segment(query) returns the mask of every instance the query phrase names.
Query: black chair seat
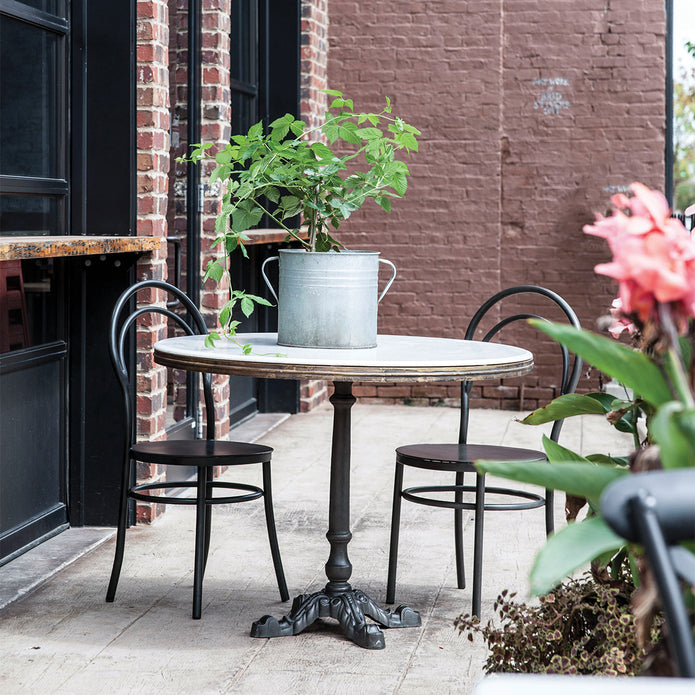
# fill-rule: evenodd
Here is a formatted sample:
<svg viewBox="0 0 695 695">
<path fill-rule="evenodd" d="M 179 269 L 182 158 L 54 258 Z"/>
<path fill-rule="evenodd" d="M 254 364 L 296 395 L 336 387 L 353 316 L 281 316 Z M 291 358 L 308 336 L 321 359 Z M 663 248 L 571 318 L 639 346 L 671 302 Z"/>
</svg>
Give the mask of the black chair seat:
<svg viewBox="0 0 695 695">
<path fill-rule="evenodd" d="M 544 452 L 536 450 L 502 446 L 470 444 L 416 444 L 400 447 L 396 449 L 397 462 L 413 467 L 428 469 L 460 471 L 475 471 L 473 464 L 477 461 L 483 460 L 490 461 L 537 461 L 546 459 Z"/>
<path fill-rule="evenodd" d="M 474 465 L 475 461 L 546 461 L 545 452 L 524 448 L 468 443 L 469 413 L 469 399 L 472 385 L 470 381 L 461 383 L 461 413 L 458 443 L 444 444 L 414 444 L 397 448 L 394 484 L 386 602 L 395 603 L 395 594 L 401 508 L 401 501 L 406 500 L 417 504 L 454 510 L 454 536 L 458 587 L 462 589 L 466 586 L 465 579 L 463 549 L 463 510 L 474 510 L 474 543 L 472 612 L 480 618 L 482 575 L 483 537 L 483 519 L 485 511 L 502 511 L 523 510 L 545 507 L 546 534 L 553 532 L 554 517 L 553 490 L 545 490 L 542 494 L 522 489 L 486 486 L 485 475 L 477 471 Z M 580 327 L 576 314 L 558 294 L 544 288 L 526 285 L 507 289 L 497 293 L 483 304 L 470 321 L 464 336 L 466 340 L 481 339 L 488 342 L 507 326 L 515 322 L 541 317 L 533 313 L 511 311 L 506 313 L 500 303 L 513 295 L 540 298 L 547 303 L 553 303 L 575 327 Z M 576 357 L 572 361 L 566 348 L 562 347 L 562 373 L 557 382 L 560 394 L 573 392 L 579 379 L 581 360 Z M 445 483 L 403 486 L 405 467 L 455 474 Z M 495 319 L 491 328 L 485 332 L 481 328 L 481 321 L 493 307 Z M 556 421 L 549 439 L 557 441 L 563 421 Z M 475 485 L 464 485 L 465 474 L 475 474 Z M 474 503 L 464 499 L 464 493 L 474 493 Z M 488 494 L 497 495 L 498 499 L 489 500 Z"/>
<path fill-rule="evenodd" d="M 136 444 L 131 447 L 132 457 L 139 461 L 159 464 L 192 466 L 196 465 L 215 466 L 227 466 L 260 463 L 271 460 L 272 448 L 266 446 L 241 442 L 206 440 L 174 440 L 145 442 Z"/>
</svg>

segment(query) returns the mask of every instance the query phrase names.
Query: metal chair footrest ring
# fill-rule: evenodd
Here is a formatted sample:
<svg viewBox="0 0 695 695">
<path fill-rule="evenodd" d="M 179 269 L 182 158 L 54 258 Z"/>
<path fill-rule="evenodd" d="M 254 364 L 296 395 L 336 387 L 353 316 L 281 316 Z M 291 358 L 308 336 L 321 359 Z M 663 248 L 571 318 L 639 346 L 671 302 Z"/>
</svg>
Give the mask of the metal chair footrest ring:
<svg viewBox="0 0 695 695">
<path fill-rule="evenodd" d="M 462 492 L 475 493 L 476 488 L 472 486 L 442 485 L 433 485 L 431 486 L 415 486 L 403 489 L 400 494 L 402 498 L 414 503 L 429 506 L 452 509 L 476 510 L 475 502 L 458 502 L 424 496 L 424 493 L 451 493 Z M 514 502 L 506 504 L 500 503 L 485 503 L 483 508 L 487 511 L 504 511 L 532 509 L 542 507 L 545 503 L 545 497 L 540 494 L 517 489 L 494 487 L 485 487 L 485 494 L 495 494 L 524 499 L 526 502 Z"/>
<path fill-rule="evenodd" d="M 179 490 L 186 489 L 195 490 L 198 485 L 195 481 L 155 483 L 147 483 L 134 486 L 128 492 L 129 497 L 140 501 L 164 504 L 195 505 L 197 501 L 195 497 L 183 497 L 168 495 L 147 494 L 151 491 L 155 492 L 161 490 Z M 263 489 L 257 486 L 247 484 L 219 481 L 214 481 L 209 484 L 214 489 L 227 489 L 245 491 L 244 494 L 206 498 L 206 504 L 230 504 L 244 502 L 258 499 L 264 495 Z"/>
</svg>

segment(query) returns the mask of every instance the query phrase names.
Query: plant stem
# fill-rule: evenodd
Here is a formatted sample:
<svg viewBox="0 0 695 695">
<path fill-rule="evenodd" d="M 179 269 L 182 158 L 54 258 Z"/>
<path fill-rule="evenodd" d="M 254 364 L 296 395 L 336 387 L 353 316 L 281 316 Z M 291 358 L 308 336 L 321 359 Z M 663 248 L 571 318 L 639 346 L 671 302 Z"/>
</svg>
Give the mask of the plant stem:
<svg viewBox="0 0 695 695">
<path fill-rule="evenodd" d="M 665 359 L 665 366 L 676 396 L 686 407 L 695 408 L 695 401 L 689 383 L 684 365 L 677 334 L 670 310 L 670 305 L 659 302 L 658 309 L 660 321 L 669 342 L 669 347 Z"/>
</svg>

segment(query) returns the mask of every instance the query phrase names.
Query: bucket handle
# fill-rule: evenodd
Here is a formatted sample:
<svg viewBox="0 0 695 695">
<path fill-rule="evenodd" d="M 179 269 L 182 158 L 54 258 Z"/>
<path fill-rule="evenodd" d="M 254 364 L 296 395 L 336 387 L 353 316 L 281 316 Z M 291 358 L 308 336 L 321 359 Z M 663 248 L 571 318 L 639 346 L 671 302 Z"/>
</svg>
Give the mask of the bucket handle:
<svg viewBox="0 0 695 695">
<path fill-rule="evenodd" d="M 279 302 L 277 294 L 265 272 L 265 268 L 268 263 L 272 261 L 278 261 L 280 257 L 276 256 L 266 258 L 261 267 L 261 272 L 264 280 L 266 284 L 277 304 Z"/>
<path fill-rule="evenodd" d="M 383 298 L 387 292 L 390 288 L 394 281 L 396 276 L 396 268 L 394 264 L 390 261 L 383 259 L 379 258 L 379 263 L 383 263 L 389 265 L 392 270 L 392 274 L 385 287 L 381 293 L 378 298 L 378 304 Z"/>
<path fill-rule="evenodd" d="M 279 302 L 277 294 L 265 272 L 266 265 L 270 262 L 279 260 L 279 256 L 273 256 L 264 260 L 264 261 L 261 267 L 261 273 L 266 284 L 276 302 Z M 392 273 L 386 285 L 379 296 L 377 301 L 380 302 L 389 290 L 395 279 L 397 271 L 395 265 L 390 261 L 380 258 L 378 263 L 384 263 L 391 267 Z"/>
</svg>

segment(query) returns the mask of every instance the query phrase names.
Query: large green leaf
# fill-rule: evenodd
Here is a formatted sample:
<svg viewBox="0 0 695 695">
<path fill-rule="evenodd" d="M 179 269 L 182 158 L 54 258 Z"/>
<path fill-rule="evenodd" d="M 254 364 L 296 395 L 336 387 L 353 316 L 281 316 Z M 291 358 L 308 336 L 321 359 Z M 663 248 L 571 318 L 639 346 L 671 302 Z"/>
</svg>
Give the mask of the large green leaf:
<svg viewBox="0 0 695 695">
<path fill-rule="evenodd" d="M 660 457 L 664 468 L 695 467 L 695 409 L 686 407 L 681 402 L 673 401 L 660 407 L 650 422 L 650 433 L 660 449 Z"/>
<path fill-rule="evenodd" d="M 532 318 L 531 323 L 592 365 L 634 391 L 639 396 L 653 405 L 658 406 L 673 399 L 667 382 L 658 368 L 645 354 L 611 339 L 565 324 L 550 323 Z"/>
<path fill-rule="evenodd" d="M 611 530 L 601 517 L 592 517 L 581 522 L 571 523 L 550 537 L 537 556 L 530 574 L 531 590 L 533 594 L 545 594 L 573 572 L 605 553 L 618 551 L 626 542 Z"/>
<path fill-rule="evenodd" d="M 602 402 L 597 399 L 591 394 L 584 395 L 571 393 L 563 395 L 553 400 L 547 405 L 537 409 L 525 418 L 522 423 L 532 425 L 538 425 L 577 415 L 592 414 L 605 414 L 607 411 Z"/>
<path fill-rule="evenodd" d="M 595 507 L 605 487 L 615 480 L 630 473 L 626 469 L 585 461 L 550 462 L 544 461 L 514 462 L 484 461 L 476 462 L 476 468 L 480 471 L 504 478 L 540 486 L 545 488 L 565 491 L 570 494 L 588 499 Z"/>
<path fill-rule="evenodd" d="M 588 460 L 579 454 L 565 447 L 554 441 L 545 435 L 543 435 L 542 440 L 543 447 L 549 462 L 553 463 L 558 462 L 588 462 Z"/>
</svg>

